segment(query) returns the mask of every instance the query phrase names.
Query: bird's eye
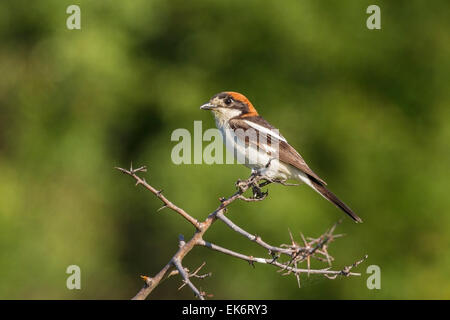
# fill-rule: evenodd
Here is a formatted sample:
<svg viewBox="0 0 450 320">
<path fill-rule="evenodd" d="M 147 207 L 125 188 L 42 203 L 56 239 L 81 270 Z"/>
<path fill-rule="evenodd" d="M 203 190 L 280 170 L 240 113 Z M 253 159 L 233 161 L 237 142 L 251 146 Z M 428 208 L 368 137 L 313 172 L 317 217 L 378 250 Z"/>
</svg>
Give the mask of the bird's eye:
<svg viewBox="0 0 450 320">
<path fill-rule="evenodd" d="M 224 101 L 225 104 L 227 105 L 231 104 L 232 100 L 231 98 L 226 98 Z"/>
</svg>

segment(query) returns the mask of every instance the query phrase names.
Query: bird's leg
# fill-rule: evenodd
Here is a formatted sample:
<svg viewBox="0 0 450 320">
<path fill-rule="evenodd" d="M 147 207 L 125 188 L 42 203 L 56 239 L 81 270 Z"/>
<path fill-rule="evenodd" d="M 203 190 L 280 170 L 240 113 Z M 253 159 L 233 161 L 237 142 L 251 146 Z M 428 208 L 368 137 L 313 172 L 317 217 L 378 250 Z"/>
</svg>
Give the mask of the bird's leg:
<svg viewBox="0 0 450 320">
<path fill-rule="evenodd" d="M 272 160 L 274 160 L 272 157 L 265 166 L 266 169 L 270 167 Z"/>
<path fill-rule="evenodd" d="M 268 185 L 272 183 L 274 183 L 274 181 L 268 178 L 264 178 L 265 181 L 261 183 L 260 183 L 258 187 L 261 188 Z"/>
<path fill-rule="evenodd" d="M 252 168 L 250 177 L 245 181 L 238 180 L 237 185 L 238 188 L 242 189 L 239 185 L 244 184 L 252 187 L 253 197 L 255 199 L 260 199 L 264 198 L 267 194 L 267 193 L 262 192 L 258 185 L 259 181 L 263 178 L 259 170 L 255 168 Z"/>
</svg>

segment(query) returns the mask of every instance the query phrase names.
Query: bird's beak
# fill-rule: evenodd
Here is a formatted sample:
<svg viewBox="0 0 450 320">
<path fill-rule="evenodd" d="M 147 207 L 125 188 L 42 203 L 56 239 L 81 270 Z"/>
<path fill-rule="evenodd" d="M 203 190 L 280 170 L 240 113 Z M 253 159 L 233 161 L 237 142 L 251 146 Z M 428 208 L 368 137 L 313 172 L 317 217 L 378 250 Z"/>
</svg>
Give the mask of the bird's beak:
<svg viewBox="0 0 450 320">
<path fill-rule="evenodd" d="M 201 106 L 200 105 L 200 109 L 205 110 L 210 110 L 216 107 L 212 104 L 208 102 L 209 103 L 206 103 Z"/>
</svg>

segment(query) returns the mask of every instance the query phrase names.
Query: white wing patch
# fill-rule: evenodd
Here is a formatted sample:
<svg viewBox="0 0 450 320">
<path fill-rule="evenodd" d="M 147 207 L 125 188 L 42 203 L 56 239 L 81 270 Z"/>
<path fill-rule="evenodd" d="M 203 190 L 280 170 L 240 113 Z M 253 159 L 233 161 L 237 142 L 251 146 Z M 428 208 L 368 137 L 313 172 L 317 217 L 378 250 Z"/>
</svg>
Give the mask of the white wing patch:
<svg viewBox="0 0 450 320">
<path fill-rule="evenodd" d="M 287 143 L 286 139 L 279 134 L 279 133 L 275 131 L 262 126 L 250 121 L 246 120 L 244 120 L 246 124 L 247 124 L 257 130 L 267 135 L 274 136 L 272 137 L 279 139 L 277 140 L 283 141 Z"/>
</svg>

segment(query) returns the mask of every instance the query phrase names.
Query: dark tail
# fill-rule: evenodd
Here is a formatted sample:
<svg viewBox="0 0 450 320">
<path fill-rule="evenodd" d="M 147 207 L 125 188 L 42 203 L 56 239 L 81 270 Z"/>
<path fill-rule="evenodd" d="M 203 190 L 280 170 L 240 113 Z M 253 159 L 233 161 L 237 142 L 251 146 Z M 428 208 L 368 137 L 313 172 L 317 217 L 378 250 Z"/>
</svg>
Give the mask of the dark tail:
<svg viewBox="0 0 450 320">
<path fill-rule="evenodd" d="M 354 213 L 349 207 L 340 200 L 333 193 L 320 183 L 311 179 L 311 183 L 312 183 L 314 189 L 325 198 L 328 200 L 351 217 L 354 221 L 358 223 L 362 223 L 363 222 L 361 218 Z"/>
</svg>

